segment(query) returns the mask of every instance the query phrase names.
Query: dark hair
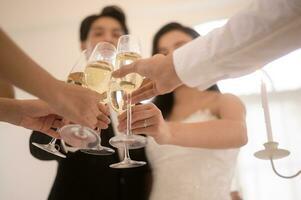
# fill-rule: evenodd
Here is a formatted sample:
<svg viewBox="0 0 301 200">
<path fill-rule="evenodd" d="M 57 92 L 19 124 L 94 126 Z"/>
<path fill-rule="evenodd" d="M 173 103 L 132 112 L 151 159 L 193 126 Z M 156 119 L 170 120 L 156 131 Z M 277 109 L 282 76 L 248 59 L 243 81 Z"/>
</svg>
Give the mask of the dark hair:
<svg viewBox="0 0 301 200">
<path fill-rule="evenodd" d="M 167 33 L 173 31 L 180 31 L 187 34 L 187 35 L 191 36 L 192 39 L 194 39 L 200 36 L 200 34 L 193 29 L 189 27 L 184 26 L 176 22 L 172 22 L 165 25 L 161 28 L 159 30 L 155 35 L 153 39 L 153 44 L 152 53 L 153 55 L 158 53 L 158 46 L 160 38 Z"/>
<path fill-rule="evenodd" d="M 128 34 L 129 32 L 129 31 L 126 24 L 126 17 L 122 9 L 117 6 L 113 5 L 114 6 L 108 6 L 102 9 L 102 11 L 97 15 L 92 15 L 88 16 L 81 22 L 80 29 L 80 41 L 82 42 L 86 40 L 89 32 L 93 23 L 98 19 L 102 17 L 110 17 L 118 21 L 120 24 L 125 34 Z"/>
<path fill-rule="evenodd" d="M 160 38 L 167 33 L 173 31 L 180 31 L 187 34 L 187 35 L 191 36 L 192 40 L 200 36 L 200 34 L 193 29 L 189 27 L 187 27 L 175 22 L 173 22 L 165 25 L 156 33 L 153 39 L 153 44 L 152 53 L 153 55 L 158 53 L 158 46 Z M 156 106 L 160 109 L 164 118 L 166 119 L 170 114 L 174 105 L 174 96 L 173 92 L 157 96 L 153 101 Z M 214 85 L 207 89 L 207 91 L 215 91 L 219 92 L 219 89 L 217 85 Z"/>
</svg>

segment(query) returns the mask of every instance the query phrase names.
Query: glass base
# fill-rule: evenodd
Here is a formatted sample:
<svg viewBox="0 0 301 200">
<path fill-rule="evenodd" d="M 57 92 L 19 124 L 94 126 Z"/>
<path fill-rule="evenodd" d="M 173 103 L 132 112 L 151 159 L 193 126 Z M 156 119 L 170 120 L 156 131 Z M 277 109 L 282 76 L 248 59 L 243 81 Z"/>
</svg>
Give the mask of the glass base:
<svg viewBox="0 0 301 200">
<path fill-rule="evenodd" d="M 60 131 L 60 135 L 63 140 L 68 144 L 74 147 L 76 147 L 82 149 L 86 149 L 95 148 L 100 142 L 100 138 L 97 132 L 90 128 L 86 127 L 76 124 L 70 124 L 72 125 L 67 125 L 61 128 Z"/>
<path fill-rule="evenodd" d="M 76 151 L 81 150 L 79 148 L 75 147 L 67 146 L 66 148 L 67 152 L 75 153 Z"/>
<path fill-rule="evenodd" d="M 56 155 L 63 158 L 66 158 L 66 156 L 58 151 L 55 147 L 54 145 L 50 144 L 40 144 L 33 142 L 32 144 L 37 147 L 52 154 Z"/>
<path fill-rule="evenodd" d="M 140 167 L 146 165 L 146 162 L 142 161 L 137 161 L 129 159 L 126 159 L 118 163 L 112 164 L 109 166 L 112 168 L 120 169 L 127 168 L 131 168 Z"/>
<path fill-rule="evenodd" d="M 82 149 L 80 150 L 81 152 L 93 155 L 111 155 L 116 152 L 115 151 L 115 150 L 108 147 L 104 147 L 99 145 L 97 147 L 90 149 Z"/>
<path fill-rule="evenodd" d="M 127 145 L 127 148 L 130 149 L 137 149 L 145 147 L 147 143 L 147 138 L 139 135 L 117 135 L 119 136 L 112 137 L 109 141 L 110 144 L 116 148 L 124 148 L 124 145 Z"/>
</svg>

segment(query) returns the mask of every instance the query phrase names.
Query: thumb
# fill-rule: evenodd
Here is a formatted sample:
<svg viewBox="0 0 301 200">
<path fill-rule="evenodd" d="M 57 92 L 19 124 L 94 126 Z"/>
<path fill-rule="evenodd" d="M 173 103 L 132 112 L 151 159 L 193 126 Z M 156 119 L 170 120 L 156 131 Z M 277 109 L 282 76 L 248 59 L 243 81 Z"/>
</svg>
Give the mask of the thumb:
<svg viewBox="0 0 301 200">
<path fill-rule="evenodd" d="M 139 72 L 139 68 L 137 67 L 138 65 L 138 61 L 132 63 L 131 64 L 122 66 L 121 68 L 113 72 L 112 75 L 115 78 L 120 78 L 125 76 L 130 73 L 134 73 L 134 72 L 139 74 L 142 75 Z"/>
</svg>

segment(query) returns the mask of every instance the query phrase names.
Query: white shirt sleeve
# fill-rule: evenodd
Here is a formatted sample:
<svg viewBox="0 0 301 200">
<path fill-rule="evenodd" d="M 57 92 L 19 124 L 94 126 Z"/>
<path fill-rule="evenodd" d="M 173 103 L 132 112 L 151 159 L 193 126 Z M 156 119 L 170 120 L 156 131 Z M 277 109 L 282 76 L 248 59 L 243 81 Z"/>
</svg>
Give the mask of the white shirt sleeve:
<svg viewBox="0 0 301 200">
<path fill-rule="evenodd" d="M 176 72 L 183 83 L 191 87 L 197 87 L 200 89 L 205 89 L 209 87 L 219 80 L 241 76 L 252 72 L 270 62 L 292 51 L 301 47 L 301 0 L 254 0 L 248 7 L 231 18 L 225 26 L 215 30 L 203 37 L 200 37 L 173 52 L 173 60 Z"/>
</svg>

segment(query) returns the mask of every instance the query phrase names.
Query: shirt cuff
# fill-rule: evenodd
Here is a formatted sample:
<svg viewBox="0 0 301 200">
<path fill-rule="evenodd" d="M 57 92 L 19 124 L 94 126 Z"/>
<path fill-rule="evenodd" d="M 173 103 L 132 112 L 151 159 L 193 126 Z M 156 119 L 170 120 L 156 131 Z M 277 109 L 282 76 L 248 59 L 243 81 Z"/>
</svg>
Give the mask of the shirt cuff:
<svg viewBox="0 0 301 200">
<path fill-rule="evenodd" d="M 203 38 L 200 37 L 188 43 L 182 47 L 177 49 L 173 53 L 173 61 L 175 68 L 176 73 L 182 82 L 189 87 L 196 87 L 201 90 L 204 90 L 215 84 L 217 81 L 223 79 L 227 77 L 218 66 L 214 64 L 210 58 L 209 54 L 206 47 L 202 46 L 206 43 Z"/>
</svg>

